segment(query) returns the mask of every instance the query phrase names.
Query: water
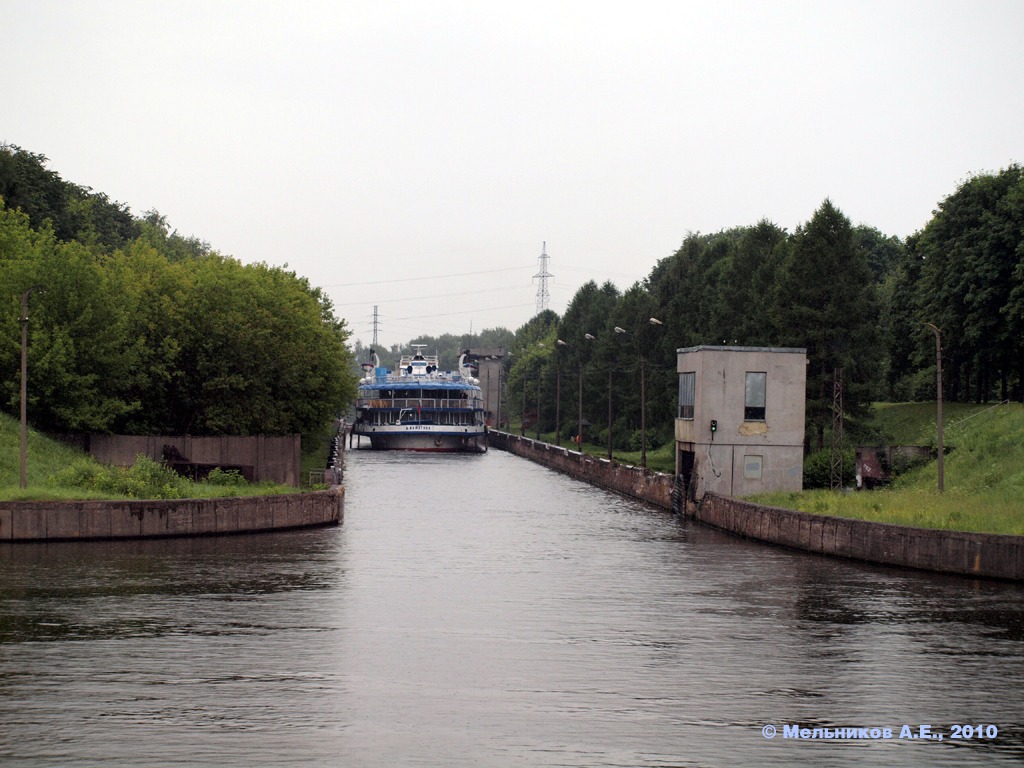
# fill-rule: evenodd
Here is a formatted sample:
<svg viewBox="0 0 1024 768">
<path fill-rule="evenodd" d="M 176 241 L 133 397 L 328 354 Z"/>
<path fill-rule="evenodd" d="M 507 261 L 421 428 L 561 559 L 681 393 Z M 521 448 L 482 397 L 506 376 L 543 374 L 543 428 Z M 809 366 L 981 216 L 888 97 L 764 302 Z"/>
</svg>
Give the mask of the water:
<svg viewBox="0 0 1024 768">
<path fill-rule="evenodd" d="M 507 454 L 439 456 L 357 452 L 348 455 L 346 521 L 340 528 L 247 537 L 145 542 L 0 546 L 0 765 L 7 766 L 309 766 L 457 766 L 1007 765 L 1024 763 L 1024 590 L 1016 585 L 955 579 L 830 560 L 746 542 L 586 486 Z M 782 738 L 791 723 L 807 727 L 895 728 L 927 724 L 948 734 L 943 742 L 900 739 L 823 741 Z M 995 739 L 948 740 L 949 725 L 994 724 L 1000 731 Z M 767 724 L 779 728 L 774 740 L 762 736 Z"/>
</svg>

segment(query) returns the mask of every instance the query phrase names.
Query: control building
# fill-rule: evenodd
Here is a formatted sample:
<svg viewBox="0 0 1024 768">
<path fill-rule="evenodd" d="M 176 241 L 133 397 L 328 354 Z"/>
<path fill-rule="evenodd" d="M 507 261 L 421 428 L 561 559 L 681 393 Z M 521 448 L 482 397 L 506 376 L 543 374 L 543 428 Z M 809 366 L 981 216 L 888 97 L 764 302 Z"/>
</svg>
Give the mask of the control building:
<svg viewBox="0 0 1024 768">
<path fill-rule="evenodd" d="M 675 427 L 676 447 L 676 471 L 690 500 L 699 500 L 707 491 L 730 496 L 745 496 L 764 491 L 801 491 L 805 421 L 806 349 L 788 348 L 699 346 L 677 350 L 677 369 L 679 376 L 679 403 Z"/>
</svg>

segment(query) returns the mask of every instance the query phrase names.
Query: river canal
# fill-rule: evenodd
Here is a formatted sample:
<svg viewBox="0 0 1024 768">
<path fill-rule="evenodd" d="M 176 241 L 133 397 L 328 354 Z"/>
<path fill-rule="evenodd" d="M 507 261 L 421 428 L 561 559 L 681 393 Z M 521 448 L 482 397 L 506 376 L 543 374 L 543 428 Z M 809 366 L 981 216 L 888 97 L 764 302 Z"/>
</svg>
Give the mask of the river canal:
<svg viewBox="0 0 1024 768">
<path fill-rule="evenodd" d="M 507 454 L 444 456 L 348 452 L 346 519 L 340 528 L 214 539 L 0 546 L 0 765 L 5 766 L 645 766 L 989 766 L 1024 762 L 1024 590 L 1019 586 L 928 575 L 822 558 L 742 541 L 585 485 Z M 981 727 L 981 735 L 952 740 L 955 725 Z M 911 738 L 925 727 L 945 738 Z"/>
</svg>

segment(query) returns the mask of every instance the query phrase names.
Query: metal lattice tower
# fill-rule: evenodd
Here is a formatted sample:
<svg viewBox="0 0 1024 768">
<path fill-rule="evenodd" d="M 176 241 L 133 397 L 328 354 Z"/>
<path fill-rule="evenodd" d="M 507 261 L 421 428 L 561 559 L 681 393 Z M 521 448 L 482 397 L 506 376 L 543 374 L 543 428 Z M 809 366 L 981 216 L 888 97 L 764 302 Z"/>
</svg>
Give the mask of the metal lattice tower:
<svg viewBox="0 0 1024 768">
<path fill-rule="evenodd" d="M 379 324 L 378 309 L 378 305 L 374 305 L 373 310 L 373 324 L 372 322 L 373 336 L 372 345 L 374 349 L 378 348 L 378 330 Z"/>
<path fill-rule="evenodd" d="M 843 368 L 834 368 L 834 375 L 832 418 L 831 467 L 830 485 L 833 490 L 842 489 L 843 453 L 843 428 L 844 424 L 843 409 Z"/>
<path fill-rule="evenodd" d="M 536 307 L 537 314 L 546 310 L 547 311 L 550 297 L 548 286 L 548 278 L 553 276 L 548 270 L 549 257 L 546 252 L 546 241 L 544 241 L 542 248 L 542 253 L 539 258 L 539 271 L 533 278 L 539 280 L 537 292 Z"/>
</svg>

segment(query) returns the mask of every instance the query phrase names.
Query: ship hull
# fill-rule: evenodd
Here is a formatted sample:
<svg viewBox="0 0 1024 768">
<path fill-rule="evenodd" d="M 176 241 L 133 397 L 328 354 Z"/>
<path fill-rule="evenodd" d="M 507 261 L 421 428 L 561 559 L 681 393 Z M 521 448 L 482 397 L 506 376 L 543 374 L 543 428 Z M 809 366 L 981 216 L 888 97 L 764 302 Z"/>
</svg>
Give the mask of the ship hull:
<svg viewBox="0 0 1024 768">
<path fill-rule="evenodd" d="M 354 431 L 358 437 L 368 436 L 372 450 L 383 450 L 450 453 L 461 452 L 474 452 L 481 453 L 487 450 L 486 431 L 474 428 L 466 428 L 462 430 L 436 431 L 413 427 L 396 427 L 378 426 Z"/>
</svg>

